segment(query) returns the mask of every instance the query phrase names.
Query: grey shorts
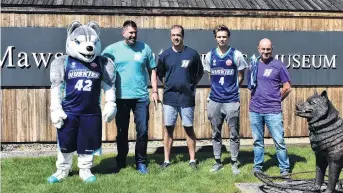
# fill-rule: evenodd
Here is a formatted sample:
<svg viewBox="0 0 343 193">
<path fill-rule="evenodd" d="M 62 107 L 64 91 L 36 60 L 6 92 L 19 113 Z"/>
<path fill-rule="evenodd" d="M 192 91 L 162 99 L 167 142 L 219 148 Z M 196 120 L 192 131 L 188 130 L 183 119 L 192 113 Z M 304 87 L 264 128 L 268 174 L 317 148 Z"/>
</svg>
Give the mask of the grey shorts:
<svg viewBox="0 0 343 193">
<path fill-rule="evenodd" d="M 182 121 L 182 125 L 188 127 L 189 127 L 193 126 L 194 118 L 194 107 L 182 107 L 166 105 L 164 103 L 163 107 L 164 123 L 165 126 L 171 126 L 175 125 L 177 120 L 177 119 L 179 113 Z"/>
</svg>

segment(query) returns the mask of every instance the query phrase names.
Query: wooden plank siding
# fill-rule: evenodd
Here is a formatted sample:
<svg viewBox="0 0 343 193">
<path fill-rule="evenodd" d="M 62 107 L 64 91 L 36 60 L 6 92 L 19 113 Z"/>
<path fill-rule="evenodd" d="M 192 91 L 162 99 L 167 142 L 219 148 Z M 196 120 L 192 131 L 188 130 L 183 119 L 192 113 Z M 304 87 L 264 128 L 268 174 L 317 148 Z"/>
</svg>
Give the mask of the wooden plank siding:
<svg viewBox="0 0 343 193">
<path fill-rule="evenodd" d="M 172 25 L 177 24 L 183 25 L 184 29 L 212 29 L 219 23 L 227 25 L 231 30 L 260 30 L 283 31 L 343 31 L 343 20 L 339 18 L 326 18 L 331 16 L 318 13 L 309 14 L 315 17 L 308 18 L 306 15 L 303 19 L 300 13 L 294 13 L 301 17 L 300 18 L 296 17 L 260 17 L 213 17 L 173 16 L 129 16 L 107 15 L 71 15 L 49 14 L 28 14 L 2 13 L 1 22 L 1 27 L 67 27 L 71 20 L 78 20 L 83 23 L 93 20 L 97 21 L 102 28 L 121 28 L 125 20 L 134 20 L 140 28 L 169 29 Z M 343 13 L 332 13 L 333 17 L 338 16 L 343 17 Z M 263 12 L 264 15 L 268 16 L 270 12 Z"/>
<path fill-rule="evenodd" d="M 125 20 L 130 19 L 136 21 L 139 28 L 169 29 L 174 24 L 178 24 L 182 25 L 187 29 L 212 29 L 218 24 L 226 24 L 230 29 L 237 30 L 264 30 L 303 31 L 343 31 L 343 23 L 342 19 L 333 18 L 311 17 L 290 18 L 278 17 L 269 18 L 261 17 L 198 17 L 164 16 L 136 16 L 114 15 L 74 15 L 52 14 L 24 14 L 2 13 L 1 22 L 1 27 L 67 27 L 71 20 L 79 20 L 83 23 L 93 20 L 97 21 L 101 27 L 106 28 L 112 27 L 120 28 Z M 51 123 L 49 107 L 50 101 L 50 90 L 46 88 L 2 88 L 1 93 L 1 142 L 49 142 L 56 141 L 56 130 Z M 343 86 L 327 87 L 295 87 L 288 98 L 283 102 L 283 106 L 285 133 L 286 137 L 292 137 L 307 136 L 307 130 L 305 120 L 294 115 L 294 107 L 296 102 L 304 100 L 309 96 L 313 94 L 315 89 L 320 92 L 324 89 L 328 91 L 329 96 L 333 103 L 340 112 L 343 112 Z M 211 130 L 206 111 L 206 100 L 209 93 L 209 88 L 198 88 L 196 96 L 195 123 L 195 130 L 197 138 L 202 139 L 207 138 L 211 138 Z M 149 140 L 161 140 L 163 131 L 163 119 L 161 106 L 156 110 L 150 105 Z M 251 134 L 248 116 L 248 107 L 250 96 L 250 91 L 245 88 L 241 89 L 241 110 L 240 133 L 243 138 L 251 138 Z M 104 123 L 102 140 L 106 141 L 114 141 L 116 136 L 115 122 L 108 124 Z M 184 139 L 185 135 L 181 126 L 180 120 L 178 120 L 175 135 L 175 139 Z M 131 114 L 129 137 L 130 141 L 135 139 L 135 129 L 132 115 Z M 223 137 L 228 138 L 229 134 L 226 123 L 224 124 Z M 170 4 L 179 2 L 175 0 L 165 0 Z M 159 88 L 160 95 L 162 98 L 162 89 Z M 144 1 L 136 0 L 139 2 L 144 3 Z M 268 16 L 268 11 L 264 13 Z M 204 1 L 195 1 L 198 3 Z M 316 13 L 310 13 L 315 16 Z"/>
<path fill-rule="evenodd" d="M 50 90 L 45 88 L 37 89 L 23 88 L 25 89 L 2 89 L 3 105 L 2 103 L 1 114 L 2 119 L 1 142 L 48 142 L 56 140 L 56 130 L 51 123 L 49 107 L 50 102 L 49 98 Z M 317 90 L 320 93 L 323 89 L 327 90 L 328 94 L 334 105 L 340 112 L 343 112 L 343 87 L 307 87 L 301 88 L 297 87 L 292 90 L 289 96 L 283 103 L 283 110 L 285 133 L 285 137 L 303 137 L 308 135 L 307 124 L 304 119 L 296 116 L 294 111 L 295 105 L 298 101 L 303 101 Z M 195 120 L 194 128 L 198 139 L 207 139 L 211 137 L 211 130 L 206 111 L 207 99 L 209 92 L 209 88 L 198 88 L 196 95 Z M 150 103 L 149 140 L 161 140 L 163 137 L 163 123 L 162 108 L 160 104 L 156 109 Z M 241 95 L 240 134 L 243 138 L 251 138 L 251 132 L 249 123 L 248 108 L 250 97 L 250 91 L 245 88 L 240 89 Z M 110 123 L 103 123 L 103 132 L 102 139 L 105 141 L 114 141 L 116 136 L 116 127 L 114 122 Z M 176 139 L 184 139 L 185 135 L 179 118 L 176 125 L 175 136 Z M 130 141 L 135 139 L 135 125 L 133 119 L 133 114 L 131 113 L 129 136 Z M 226 122 L 223 126 L 223 137 L 229 138 L 229 130 Z M 162 88 L 159 89 L 160 96 L 162 96 Z M 268 131 L 264 136 L 269 136 Z"/>
<path fill-rule="evenodd" d="M 13 1 L 1 0 L 1 6 L 17 6 L 22 4 L 33 7 L 40 6 L 52 6 L 67 7 L 71 5 L 81 7 L 79 6 L 88 7 L 106 7 L 110 9 L 117 7 L 129 7 L 133 8 L 142 7 L 148 8 L 152 7 L 171 8 L 191 8 L 195 9 L 200 8 L 219 9 L 224 8 L 233 9 L 258 10 L 303 10 L 310 11 L 314 9 L 321 11 L 343 11 L 343 0 L 313 0 L 321 6 L 314 8 L 313 6 L 313 2 L 306 0 L 284 0 L 284 2 L 278 1 L 274 1 L 266 0 L 268 1 L 258 0 L 205 0 L 206 5 L 202 4 L 197 5 L 194 0 L 168 0 L 168 4 L 166 0 L 145 0 L 147 1 L 139 0 L 73 0 L 71 3 L 71 0 L 59 0 L 53 1 L 49 0 L 29 1 L 25 0 L 17 1 Z M 293 4 L 293 7 L 288 5 Z M 287 6 L 282 6 L 285 4 Z"/>
</svg>

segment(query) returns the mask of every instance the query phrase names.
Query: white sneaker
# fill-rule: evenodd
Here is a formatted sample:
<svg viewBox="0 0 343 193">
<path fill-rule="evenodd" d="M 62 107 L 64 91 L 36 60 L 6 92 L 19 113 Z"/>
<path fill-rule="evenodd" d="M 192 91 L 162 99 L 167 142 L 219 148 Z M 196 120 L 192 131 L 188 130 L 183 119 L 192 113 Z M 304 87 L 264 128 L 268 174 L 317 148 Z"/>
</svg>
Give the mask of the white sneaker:
<svg viewBox="0 0 343 193">
<path fill-rule="evenodd" d="M 236 175 L 240 174 L 240 170 L 238 168 L 239 163 L 236 161 L 232 163 L 232 171 L 234 175 Z"/>
<path fill-rule="evenodd" d="M 96 181 L 96 177 L 91 173 L 90 169 L 80 169 L 79 171 L 79 175 L 81 179 L 85 182 L 94 182 Z"/>
<path fill-rule="evenodd" d="M 47 182 L 51 184 L 60 182 L 61 180 L 67 177 L 68 177 L 69 173 L 69 170 L 57 170 L 56 173 L 52 174 L 47 180 L 49 181 Z"/>
</svg>

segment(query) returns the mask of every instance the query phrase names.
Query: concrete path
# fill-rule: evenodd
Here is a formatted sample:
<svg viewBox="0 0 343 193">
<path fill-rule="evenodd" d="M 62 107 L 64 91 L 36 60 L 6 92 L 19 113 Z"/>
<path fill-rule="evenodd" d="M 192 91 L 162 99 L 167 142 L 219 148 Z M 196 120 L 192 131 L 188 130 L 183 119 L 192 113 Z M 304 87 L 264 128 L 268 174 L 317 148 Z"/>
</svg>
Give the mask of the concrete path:
<svg viewBox="0 0 343 193">
<path fill-rule="evenodd" d="M 263 183 L 235 183 L 236 187 L 243 193 L 301 193 L 304 191 L 290 190 L 283 190 L 264 185 Z"/>
</svg>

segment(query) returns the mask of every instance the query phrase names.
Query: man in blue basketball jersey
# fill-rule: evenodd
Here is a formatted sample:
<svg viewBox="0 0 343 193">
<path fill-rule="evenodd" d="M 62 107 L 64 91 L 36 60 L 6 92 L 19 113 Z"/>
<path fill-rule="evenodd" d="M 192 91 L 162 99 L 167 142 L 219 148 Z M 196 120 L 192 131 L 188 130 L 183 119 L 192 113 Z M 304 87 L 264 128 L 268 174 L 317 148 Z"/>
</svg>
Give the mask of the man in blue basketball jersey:
<svg viewBox="0 0 343 193">
<path fill-rule="evenodd" d="M 156 104 L 159 99 L 157 87 L 156 64 L 151 48 L 145 43 L 137 40 L 137 24 L 133 21 L 129 20 L 124 22 L 122 34 L 124 38 L 124 40 L 117 42 L 106 47 L 102 53 L 102 55 L 110 58 L 116 63 L 116 72 L 117 76 L 116 83 L 116 92 L 118 111 L 116 118 L 117 133 L 117 146 L 118 154 L 116 158 L 117 164 L 114 172 L 119 172 L 119 170 L 126 167 L 126 158 L 129 150 L 128 141 L 128 134 L 130 118 L 130 112 L 133 111 L 134 117 L 134 121 L 136 124 L 136 142 L 135 153 L 136 169 L 143 174 L 147 174 L 148 172 L 146 164 L 147 156 L 148 131 L 149 109 L 149 103 L 150 105 L 148 86 L 149 75 L 147 71 L 151 74 L 150 79 L 152 87 L 152 91 L 151 98 Z"/>
<path fill-rule="evenodd" d="M 166 168 L 170 166 L 170 154 L 173 141 L 173 133 L 178 114 L 180 115 L 186 133 L 188 149 L 190 156 L 190 161 L 189 166 L 196 170 L 195 156 L 196 138 L 193 126 L 195 101 L 196 87 L 203 75 L 203 66 L 199 54 L 193 49 L 183 44 L 184 34 L 184 30 L 182 26 L 178 25 L 174 25 L 171 29 L 170 33 L 173 46 L 161 53 L 159 57 L 157 71 L 159 78 L 164 84 L 163 104 L 164 124 L 166 128 L 164 134 L 164 150 L 165 158 L 164 162 L 161 166 L 162 168 Z"/>
<path fill-rule="evenodd" d="M 231 152 L 232 170 L 234 174 L 240 173 L 238 166 L 238 156 L 240 143 L 239 130 L 240 101 L 239 88 L 244 79 L 244 71 L 247 66 L 247 64 L 241 52 L 229 46 L 230 30 L 224 25 L 219 25 L 212 31 L 217 42 L 218 47 L 207 53 L 204 64 L 204 70 L 210 73 L 211 90 L 207 105 L 208 117 L 211 123 L 212 131 L 212 137 L 214 156 L 216 162 L 210 172 L 216 172 L 223 168 L 221 160 L 221 152 L 222 142 L 221 131 L 224 120 L 226 121 L 230 129 L 230 146 Z"/>
</svg>

